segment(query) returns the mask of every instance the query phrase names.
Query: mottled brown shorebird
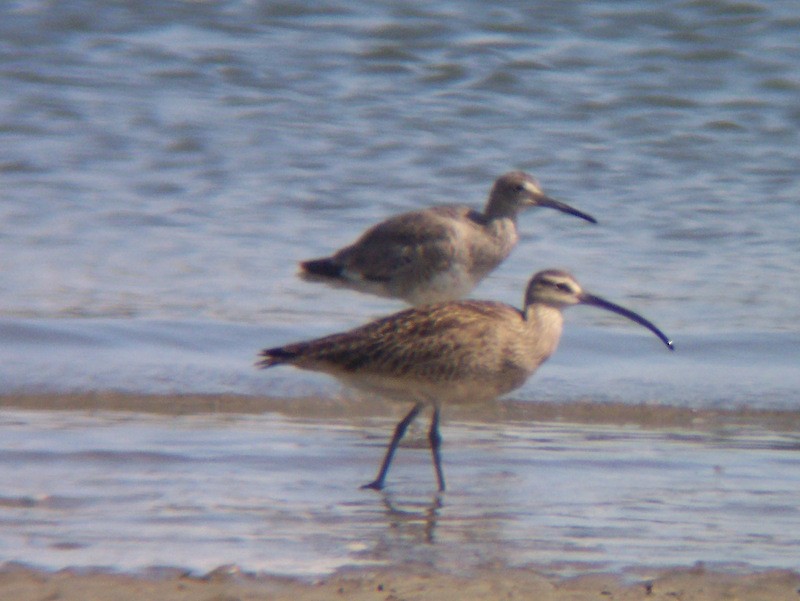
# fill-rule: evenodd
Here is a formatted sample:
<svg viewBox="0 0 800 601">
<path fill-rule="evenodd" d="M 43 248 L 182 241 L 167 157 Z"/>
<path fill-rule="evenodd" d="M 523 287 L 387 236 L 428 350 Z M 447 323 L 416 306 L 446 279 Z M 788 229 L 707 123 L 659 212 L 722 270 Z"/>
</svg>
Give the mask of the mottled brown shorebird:
<svg viewBox="0 0 800 601">
<path fill-rule="evenodd" d="M 520 387 L 556 349 L 562 332 L 562 309 L 575 304 L 593 305 L 620 314 L 651 330 L 672 351 L 672 342 L 652 323 L 634 312 L 584 291 L 570 274 L 559 270 L 547 270 L 535 274 L 528 284 L 522 310 L 499 302 L 466 300 L 441 303 L 408 309 L 346 332 L 261 351 L 260 367 L 289 364 L 299 368 L 327 373 L 347 384 L 398 400 L 415 402 L 413 408 L 397 425 L 376 479 L 364 488 L 382 489 L 395 451 L 408 426 L 427 404 L 433 407 L 429 438 L 439 489 L 446 489 L 441 465 L 439 424 L 441 407 L 447 403 L 485 402 Z"/>
<path fill-rule="evenodd" d="M 508 256 L 519 240 L 516 223 L 519 212 L 530 207 L 549 207 L 596 224 L 593 217 L 546 195 L 534 178 L 523 172 L 513 171 L 495 180 L 483 213 L 463 206 L 440 206 L 397 215 L 370 228 L 357 241 L 328 257 L 301 262 L 301 276 L 308 281 L 317 281 L 391 298 L 400 298 L 413 305 L 454 300 L 464 297 Z"/>
</svg>

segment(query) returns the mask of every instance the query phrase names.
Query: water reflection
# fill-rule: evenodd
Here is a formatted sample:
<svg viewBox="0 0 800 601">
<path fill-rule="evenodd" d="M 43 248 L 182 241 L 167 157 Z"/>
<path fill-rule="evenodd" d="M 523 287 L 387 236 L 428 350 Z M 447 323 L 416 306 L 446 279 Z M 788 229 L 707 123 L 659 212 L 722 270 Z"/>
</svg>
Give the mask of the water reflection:
<svg viewBox="0 0 800 601">
<path fill-rule="evenodd" d="M 50 567 L 108 565 L 125 571 L 155 565 L 175 565 L 202 572 L 233 562 L 246 571 L 317 575 L 351 564 L 423 564 L 443 570 L 462 570 L 486 564 L 548 566 L 558 573 L 565 566 L 590 565 L 612 570 L 635 566 L 687 565 L 696 561 L 741 562 L 756 567 L 792 567 L 792 550 L 797 549 L 800 515 L 796 501 L 800 485 L 800 457 L 797 434 L 732 423 L 728 428 L 696 429 L 529 421 L 483 423 L 447 422 L 446 455 L 452 490 L 440 495 L 420 472 L 427 467 L 428 452 L 405 453 L 389 489 L 381 493 L 357 488 L 364 473 L 374 469 L 374 446 L 363 445 L 363 426 L 341 417 L 333 420 L 288 419 L 275 414 L 170 416 L 161 414 L 4 411 L 0 415 L 0 480 L 1 561 L 16 560 Z"/>
<path fill-rule="evenodd" d="M 381 491 L 388 531 L 399 539 L 410 542 L 433 544 L 435 540 L 435 533 L 440 511 L 444 505 L 441 493 L 436 493 L 429 500 L 401 498 L 394 493 Z"/>
</svg>

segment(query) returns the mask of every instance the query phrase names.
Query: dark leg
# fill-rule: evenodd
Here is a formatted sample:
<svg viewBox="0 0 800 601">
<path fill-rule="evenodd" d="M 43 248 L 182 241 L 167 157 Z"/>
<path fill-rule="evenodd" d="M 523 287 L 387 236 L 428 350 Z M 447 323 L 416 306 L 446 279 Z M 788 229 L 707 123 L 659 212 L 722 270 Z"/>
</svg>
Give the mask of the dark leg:
<svg viewBox="0 0 800 601">
<path fill-rule="evenodd" d="M 439 491 L 445 491 L 445 482 L 441 463 L 440 450 L 442 439 L 439 429 L 440 410 L 439 407 L 434 407 L 429 434 L 429 439 L 431 447 L 432 456 L 438 483 Z"/>
<path fill-rule="evenodd" d="M 370 488 L 376 490 L 381 490 L 384 485 L 384 481 L 397 447 L 407 428 L 417 416 L 424 406 L 423 403 L 417 403 L 407 415 L 397 424 L 392 438 L 387 449 L 384 459 L 377 477 L 374 481 L 361 487 L 362 488 Z"/>
</svg>

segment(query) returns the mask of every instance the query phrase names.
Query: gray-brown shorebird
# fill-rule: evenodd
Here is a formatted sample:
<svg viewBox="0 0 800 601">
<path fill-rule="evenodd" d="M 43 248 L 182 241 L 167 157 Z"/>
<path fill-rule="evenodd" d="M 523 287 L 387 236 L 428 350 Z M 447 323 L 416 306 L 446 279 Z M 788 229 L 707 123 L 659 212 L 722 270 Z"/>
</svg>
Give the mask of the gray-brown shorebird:
<svg viewBox="0 0 800 601">
<path fill-rule="evenodd" d="M 415 402 L 413 408 L 397 425 L 376 479 L 364 488 L 382 489 L 395 451 L 408 426 L 427 404 L 433 407 L 429 438 L 439 489 L 446 489 L 441 465 L 439 424 L 441 407 L 447 403 L 486 402 L 520 387 L 556 349 L 562 332 L 562 309 L 575 304 L 593 305 L 620 314 L 649 329 L 672 351 L 672 342 L 652 323 L 634 312 L 584 291 L 570 274 L 559 270 L 545 270 L 534 275 L 527 286 L 522 310 L 500 302 L 467 300 L 446 302 L 408 309 L 348 331 L 313 340 L 262 350 L 259 367 L 284 364 L 329 374 L 347 384 L 398 400 Z"/>
<path fill-rule="evenodd" d="M 368 229 L 358 240 L 328 257 L 301 262 L 301 276 L 305 279 L 353 289 L 386 297 L 402 299 L 413 305 L 454 300 L 464 297 L 508 256 L 518 242 L 517 219 L 519 212 L 530 207 L 549 207 L 596 224 L 593 217 L 546 195 L 534 178 L 523 172 L 513 171 L 495 180 L 483 213 L 464 206 L 440 206 L 397 215 Z"/>
</svg>

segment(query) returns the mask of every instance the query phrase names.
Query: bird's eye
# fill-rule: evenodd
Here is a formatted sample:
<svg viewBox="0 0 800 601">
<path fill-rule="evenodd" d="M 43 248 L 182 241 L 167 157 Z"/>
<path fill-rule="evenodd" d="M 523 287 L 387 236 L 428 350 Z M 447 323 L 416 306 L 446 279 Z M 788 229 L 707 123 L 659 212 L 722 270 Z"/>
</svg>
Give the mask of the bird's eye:
<svg viewBox="0 0 800 601">
<path fill-rule="evenodd" d="M 560 291 L 566 293 L 571 293 L 572 291 L 571 287 L 566 283 L 560 282 L 556 284 L 556 288 Z"/>
<path fill-rule="evenodd" d="M 515 191 L 517 192 L 521 192 L 525 191 L 525 186 L 522 184 L 516 184 L 514 188 Z"/>
</svg>

